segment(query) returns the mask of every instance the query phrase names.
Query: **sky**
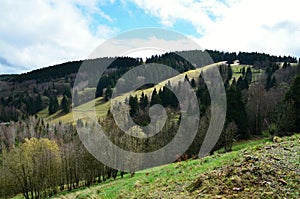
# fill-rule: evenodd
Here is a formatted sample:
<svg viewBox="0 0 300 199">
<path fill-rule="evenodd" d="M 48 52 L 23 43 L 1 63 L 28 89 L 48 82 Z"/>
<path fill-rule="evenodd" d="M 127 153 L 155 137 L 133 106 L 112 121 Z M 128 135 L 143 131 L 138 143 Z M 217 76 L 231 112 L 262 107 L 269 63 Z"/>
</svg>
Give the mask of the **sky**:
<svg viewBox="0 0 300 199">
<path fill-rule="evenodd" d="M 122 33 L 139 28 L 154 27 L 172 30 L 185 35 L 197 42 L 202 48 L 207 49 L 235 52 L 243 51 L 250 52 L 263 52 L 276 55 L 285 55 L 300 56 L 300 14 L 297 0 L 170 0 L 50 0 L 0 0 L 0 74 L 11 74 L 27 72 L 39 68 L 74 60 L 86 59 L 95 48 L 108 39 Z"/>
</svg>

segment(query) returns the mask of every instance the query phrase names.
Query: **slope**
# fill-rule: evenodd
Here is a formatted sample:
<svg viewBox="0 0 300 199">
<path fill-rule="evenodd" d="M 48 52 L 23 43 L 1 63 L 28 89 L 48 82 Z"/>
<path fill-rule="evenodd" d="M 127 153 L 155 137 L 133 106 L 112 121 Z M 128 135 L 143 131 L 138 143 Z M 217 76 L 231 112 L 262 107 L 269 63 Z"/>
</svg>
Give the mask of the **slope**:
<svg viewBox="0 0 300 199">
<path fill-rule="evenodd" d="M 103 102 L 103 98 L 101 97 L 100 97 L 74 108 L 73 111 L 75 111 L 80 114 L 80 118 L 84 119 L 85 118 L 90 115 L 94 114 L 94 110 L 91 110 L 91 105 L 95 104 L 95 108 L 96 114 L 99 118 L 105 116 L 110 107 L 110 101 L 106 102 Z M 176 76 L 161 82 L 157 85 L 151 88 L 142 91 L 140 90 L 134 92 L 134 95 L 140 96 L 143 91 L 146 95 L 150 96 L 155 87 L 158 90 L 168 83 L 168 81 L 173 82 L 175 82 L 183 78 L 186 74 L 190 79 L 194 78 L 198 78 L 202 70 L 203 71 L 209 69 L 209 68 L 218 66 L 225 63 L 226 62 L 220 62 L 213 64 L 209 65 L 182 73 Z M 50 117 L 48 116 L 47 115 L 46 120 L 47 120 L 54 124 L 59 122 L 68 123 L 74 122 L 73 116 L 73 112 L 64 115 L 60 115 L 60 113 L 55 113 L 57 114 Z M 128 98 L 129 94 L 125 94 L 121 96 L 119 96 L 117 100 L 124 100 L 127 96 Z M 45 116 L 45 109 L 38 114 L 41 116 Z"/>
<path fill-rule="evenodd" d="M 275 137 L 274 142 L 266 142 L 266 139 L 243 143 L 247 148 L 223 154 L 219 153 L 202 159 L 184 161 L 142 171 L 138 172 L 134 177 L 126 176 L 122 179 L 121 178 L 88 188 L 84 188 L 69 193 L 65 192 L 53 198 L 63 198 L 67 199 L 72 198 L 250 198 L 299 198 L 300 194 L 300 187 L 298 186 L 300 182 L 300 134 L 293 135 L 295 136 L 281 138 Z M 241 148 L 241 145 L 237 145 L 232 149 Z"/>
</svg>

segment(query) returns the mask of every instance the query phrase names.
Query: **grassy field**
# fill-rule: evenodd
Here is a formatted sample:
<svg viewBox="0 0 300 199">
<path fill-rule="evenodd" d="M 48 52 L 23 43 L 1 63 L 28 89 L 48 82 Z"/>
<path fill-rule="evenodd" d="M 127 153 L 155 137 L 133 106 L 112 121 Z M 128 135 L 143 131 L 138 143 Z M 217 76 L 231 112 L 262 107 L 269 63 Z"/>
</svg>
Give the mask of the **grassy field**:
<svg viewBox="0 0 300 199">
<path fill-rule="evenodd" d="M 256 69 L 251 65 L 231 65 L 231 66 L 233 73 L 233 79 L 234 77 L 237 81 L 239 77 L 242 76 L 241 70 L 244 68 L 245 68 L 245 72 L 249 66 L 250 67 L 252 72 L 252 82 L 254 82 L 258 80 L 264 72 L 264 70 L 260 69 Z"/>
<path fill-rule="evenodd" d="M 87 188 L 83 188 L 78 190 L 75 190 L 70 193 L 66 192 L 59 195 L 54 198 L 82 198 L 86 197 L 95 198 L 114 198 L 119 197 L 121 193 L 134 192 L 137 186 L 143 185 L 146 190 L 142 192 L 149 192 L 157 186 L 162 188 L 164 187 L 171 189 L 174 185 L 170 185 L 175 182 L 184 184 L 186 186 L 191 182 L 196 179 L 199 174 L 204 172 L 210 169 L 218 168 L 225 164 L 227 164 L 232 161 L 232 159 L 238 156 L 240 150 L 246 148 L 250 148 L 266 142 L 269 139 L 258 139 L 260 140 L 255 140 L 236 143 L 233 147 L 233 152 L 224 154 L 222 154 L 222 149 L 213 156 L 211 156 L 198 160 L 192 160 L 180 162 L 153 168 L 137 172 L 132 179 L 128 174 L 122 180 L 120 177 L 116 180 L 110 181 L 100 185 Z M 148 185 L 152 184 L 149 188 Z M 181 191 L 185 192 L 184 190 Z"/>
<path fill-rule="evenodd" d="M 65 192 L 53 197 L 66 199 L 77 198 L 250 198 L 299 198 L 300 190 L 299 186 L 300 180 L 300 135 L 295 135 L 290 137 L 276 139 L 276 142 L 268 142 L 267 139 L 263 139 L 239 143 L 234 146 L 232 152 L 223 154 L 219 153 L 201 159 L 185 161 L 162 166 L 142 171 L 137 172 L 133 178 L 127 175 L 122 179 L 120 178 L 98 185 L 73 191 L 69 193 Z"/>
</svg>

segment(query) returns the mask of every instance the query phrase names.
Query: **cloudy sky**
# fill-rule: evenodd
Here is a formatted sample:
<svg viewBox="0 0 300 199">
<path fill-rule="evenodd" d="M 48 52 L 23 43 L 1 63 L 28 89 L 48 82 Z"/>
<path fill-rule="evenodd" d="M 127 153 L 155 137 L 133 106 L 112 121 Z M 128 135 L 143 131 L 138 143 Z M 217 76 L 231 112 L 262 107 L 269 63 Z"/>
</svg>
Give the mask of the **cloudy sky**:
<svg viewBox="0 0 300 199">
<path fill-rule="evenodd" d="M 100 44 L 110 38 L 126 31 L 146 27 L 158 27 L 176 31 L 192 38 L 201 46 L 206 49 L 213 49 L 229 51 L 253 51 L 264 52 L 277 55 L 287 55 L 300 56 L 300 14 L 297 0 L 172 0 L 42 0 L 0 0 L 0 74 L 27 72 L 34 69 L 73 60 L 85 59 Z"/>
</svg>

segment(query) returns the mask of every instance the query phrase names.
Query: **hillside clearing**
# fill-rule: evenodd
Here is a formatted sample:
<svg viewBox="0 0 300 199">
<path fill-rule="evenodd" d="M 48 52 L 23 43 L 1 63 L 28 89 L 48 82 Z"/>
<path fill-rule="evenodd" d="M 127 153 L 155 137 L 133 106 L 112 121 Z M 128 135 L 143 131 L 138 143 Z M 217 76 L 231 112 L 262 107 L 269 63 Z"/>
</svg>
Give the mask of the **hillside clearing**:
<svg viewBox="0 0 300 199">
<path fill-rule="evenodd" d="M 73 111 L 75 111 L 77 116 L 75 116 L 83 119 L 91 115 L 95 114 L 94 110 L 93 109 L 93 105 L 95 105 L 95 109 L 97 117 L 100 118 L 104 117 L 107 113 L 110 107 L 110 101 L 106 102 L 104 102 L 102 97 L 100 97 L 74 108 Z M 201 68 L 194 69 L 178 75 L 169 79 L 165 80 L 161 82 L 157 85 L 151 88 L 146 89 L 142 91 L 138 90 L 133 93 L 133 95 L 138 95 L 139 97 L 143 91 L 146 95 L 150 96 L 154 89 L 155 88 L 158 90 L 168 83 L 168 81 L 173 82 L 175 82 L 183 78 L 187 75 L 189 79 L 196 78 L 200 77 L 199 76 L 201 71 L 207 70 L 209 68 L 218 66 L 225 63 L 226 62 L 219 62 L 217 63 L 205 66 Z M 74 123 L 74 121 L 73 112 L 64 115 L 60 115 L 59 116 L 60 112 L 56 113 L 52 116 L 46 116 L 46 110 L 48 109 L 41 111 L 38 115 L 42 116 L 47 119 L 46 120 L 51 122 L 53 124 L 60 122 L 65 123 Z M 129 96 L 129 93 L 123 95 L 113 99 L 113 100 L 120 101 L 126 100 L 124 99 Z"/>
</svg>

